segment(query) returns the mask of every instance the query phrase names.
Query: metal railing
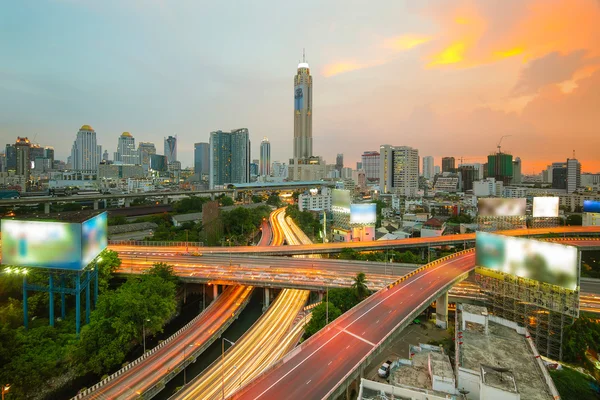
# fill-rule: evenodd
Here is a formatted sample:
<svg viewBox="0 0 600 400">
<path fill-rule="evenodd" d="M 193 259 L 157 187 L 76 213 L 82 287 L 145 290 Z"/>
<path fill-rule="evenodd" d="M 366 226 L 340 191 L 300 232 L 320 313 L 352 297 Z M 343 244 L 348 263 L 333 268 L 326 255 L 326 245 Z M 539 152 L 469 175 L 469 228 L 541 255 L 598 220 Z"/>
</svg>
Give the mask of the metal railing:
<svg viewBox="0 0 600 400">
<path fill-rule="evenodd" d="M 204 247 L 204 242 L 199 242 L 171 241 L 148 241 L 126 240 L 109 240 L 108 243 L 109 246 L 128 246 L 151 247 L 182 247 L 197 248 Z"/>
</svg>

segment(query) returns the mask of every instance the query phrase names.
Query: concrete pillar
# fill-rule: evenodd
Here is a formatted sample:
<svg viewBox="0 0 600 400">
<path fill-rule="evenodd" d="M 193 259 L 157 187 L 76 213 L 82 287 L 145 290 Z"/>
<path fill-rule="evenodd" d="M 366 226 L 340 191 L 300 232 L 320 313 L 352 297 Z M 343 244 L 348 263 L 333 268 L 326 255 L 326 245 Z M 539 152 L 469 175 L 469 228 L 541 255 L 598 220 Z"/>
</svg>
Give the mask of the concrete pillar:
<svg viewBox="0 0 600 400">
<path fill-rule="evenodd" d="M 213 287 L 213 298 L 215 301 L 218 296 L 218 285 L 214 284 Z"/>
<path fill-rule="evenodd" d="M 183 284 L 184 293 L 183 296 L 183 304 L 186 304 L 187 296 L 187 286 L 185 282 Z"/>
<path fill-rule="evenodd" d="M 210 196 L 211 201 L 214 201 L 215 199 L 215 193 L 211 193 Z"/>
<path fill-rule="evenodd" d="M 448 325 L 448 293 L 446 292 L 438 297 L 436 300 L 436 325 L 442 329 L 446 329 Z"/>
<path fill-rule="evenodd" d="M 264 299 L 264 303 L 263 310 L 265 310 L 269 307 L 270 303 L 270 290 L 269 288 L 265 288 L 264 290 L 264 294 L 265 298 Z"/>
<path fill-rule="evenodd" d="M 94 200 L 93 204 L 94 210 L 98 210 L 99 206 L 99 200 Z"/>
<path fill-rule="evenodd" d="M 166 196 L 163 196 L 163 204 L 168 205 L 169 203 L 169 199 L 168 195 L 164 195 Z"/>
<path fill-rule="evenodd" d="M 319 291 L 318 294 L 318 301 L 321 302 L 323 301 L 324 295 L 322 291 Z"/>
<path fill-rule="evenodd" d="M 45 204 L 44 202 L 44 212 L 45 214 L 49 214 L 50 212 L 50 207 L 51 203 L 50 202 L 46 202 Z"/>
<path fill-rule="evenodd" d="M 132 199 L 128 198 L 123 199 L 125 200 L 125 207 L 130 207 L 131 200 Z"/>
</svg>

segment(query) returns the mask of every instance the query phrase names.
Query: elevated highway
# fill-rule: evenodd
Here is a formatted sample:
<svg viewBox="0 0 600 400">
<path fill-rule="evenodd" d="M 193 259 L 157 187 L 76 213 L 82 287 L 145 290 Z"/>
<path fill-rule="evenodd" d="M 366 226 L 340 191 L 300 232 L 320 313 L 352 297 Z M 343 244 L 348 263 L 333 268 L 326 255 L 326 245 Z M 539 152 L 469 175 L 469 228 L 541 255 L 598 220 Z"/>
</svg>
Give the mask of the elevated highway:
<svg viewBox="0 0 600 400">
<path fill-rule="evenodd" d="M 363 370 L 391 340 L 432 302 L 460 281 L 464 280 L 475 267 L 475 257 L 474 248 L 457 253 L 421 267 L 376 293 L 334 321 L 318 333 L 303 343 L 270 368 L 256 380 L 245 386 L 231 398 L 238 399 L 270 399 L 275 398 L 298 399 L 334 399 L 345 391 L 351 382 L 364 374 Z M 598 241 L 585 240 L 572 240 L 582 247 L 597 247 Z"/>
<path fill-rule="evenodd" d="M 474 245 L 475 233 L 470 234 L 464 234 L 435 237 L 406 239 L 382 241 L 340 243 L 304 244 L 293 246 L 279 246 L 259 247 L 255 246 L 217 247 L 195 247 L 194 250 L 206 254 L 228 254 L 269 255 L 303 255 L 337 253 L 346 248 L 362 251 L 393 249 L 427 248 L 439 246 Z M 577 235 L 590 236 L 600 234 L 600 226 L 591 226 L 587 227 L 578 226 L 574 227 L 567 227 L 524 229 L 495 232 L 512 236 L 537 237 L 548 235 L 560 235 L 572 237 Z M 155 245 L 151 242 L 136 242 L 114 241 L 109 244 L 109 248 L 116 251 L 145 252 L 156 252 L 166 251 L 181 252 L 185 250 L 185 246 L 165 246 Z M 600 241 L 593 248 L 593 250 L 600 250 Z"/>
</svg>

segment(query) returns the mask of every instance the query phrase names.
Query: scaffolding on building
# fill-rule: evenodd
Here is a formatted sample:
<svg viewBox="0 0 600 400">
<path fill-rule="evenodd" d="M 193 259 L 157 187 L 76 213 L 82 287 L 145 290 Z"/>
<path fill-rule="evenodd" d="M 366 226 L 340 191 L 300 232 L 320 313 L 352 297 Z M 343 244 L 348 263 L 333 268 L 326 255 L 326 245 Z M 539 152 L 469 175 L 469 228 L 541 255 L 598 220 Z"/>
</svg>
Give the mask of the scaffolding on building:
<svg viewBox="0 0 600 400">
<path fill-rule="evenodd" d="M 562 340 L 565 327 L 571 325 L 579 315 L 579 291 L 573 291 L 565 288 L 482 268 L 476 268 L 475 278 L 484 292 L 488 293 L 488 308 L 491 313 L 500 317 L 519 323 L 529 331 L 539 352 L 547 357 L 562 360 Z"/>
<path fill-rule="evenodd" d="M 560 226 L 561 219 L 558 217 L 532 217 L 529 222 L 529 223 L 530 228 L 545 228 L 556 227 Z"/>
<path fill-rule="evenodd" d="M 478 226 L 478 231 L 493 232 L 501 230 L 505 230 L 524 229 L 527 227 L 526 218 L 525 216 L 487 216 L 477 215 L 476 222 Z"/>
</svg>

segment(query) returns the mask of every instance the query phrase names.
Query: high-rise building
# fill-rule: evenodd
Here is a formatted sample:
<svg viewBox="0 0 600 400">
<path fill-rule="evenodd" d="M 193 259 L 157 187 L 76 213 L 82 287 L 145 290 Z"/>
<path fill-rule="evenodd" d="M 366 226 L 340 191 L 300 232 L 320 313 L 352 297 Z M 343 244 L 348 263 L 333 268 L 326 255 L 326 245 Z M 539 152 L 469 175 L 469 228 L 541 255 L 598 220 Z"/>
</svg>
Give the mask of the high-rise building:
<svg viewBox="0 0 600 400">
<path fill-rule="evenodd" d="M 462 191 L 473 190 L 473 182 L 480 179 L 479 176 L 479 170 L 472 165 L 460 165 L 457 170 L 460 178 L 460 183 L 461 187 L 460 188 Z"/>
<path fill-rule="evenodd" d="M 167 158 L 167 162 L 170 163 L 176 161 L 177 161 L 177 137 L 175 136 L 168 136 L 168 137 L 164 139 L 164 154 Z"/>
<path fill-rule="evenodd" d="M 194 144 L 194 173 L 199 175 L 199 178 L 201 178 L 203 174 L 208 175 L 210 171 L 210 147 L 209 143 L 202 142 Z"/>
<path fill-rule="evenodd" d="M 30 156 L 31 144 L 27 137 L 18 137 L 15 144 L 16 154 L 16 175 L 23 176 L 27 180 L 29 180 L 31 173 L 31 163 Z"/>
<path fill-rule="evenodd" d="M 249 133 L 247 128 L 241 128 L 230 132 L 216 131 L 210 133 L 210 169 L 209 184 L 210 188 L 231 183 L 246 183 L 250 182 L 250 146 Z"/>
<path fill-rule="evenodd" d="M 5 153 L 6 157 L 6 167 L 7 171 L 12 170 L 16 170 L 16 149 L 14 144 L 7 144 Z"/>
<path fill-rule="evenodd" d="M 380 154 L 380 153 L 376 151 L 367 151 L 362 154 L 362 167 L 365 172 L 365 176 L 367 184 L 371 184 L 375 183 L 379 181 Z"/>
<path fill-rule="evenodd" d="M 513 168 L 512 155 L 504 153 L 495 153 L 488 156 L 487 171 L 487 177 L 493 177 L 497 182 L 499 181 L 503 182 L 503 185 L 506 186 L 510 184 L 513 176 Z"/>
<path fill-rule="evenodd" d="M 71 151 L 71 167 L 74 171 L 92 173 L 97 173 L 99 164 L 101 159 L 102 150 L 100 145 L 97 144 L 96 133 L 90 125 L 83 125 L 78 132 Z"/>
<path fill-rule="evenodd" d="M 567 190 L 567 164 L 563 162 L 555 162 L 550 167 L 551 171 L 552 187 L 554 189 L 560 189 Z"/>
<path fill-rule="evenodd" d="M 434 175 L 440 174 L 441 172 L 441 168 L 438 164 L 437 166 L 434 166 Z"/>
<path fill-rule="evenodd" d="M 31 144 L 29 151 L 30 162 L 35 162 L 36 159 L 44 159 L 45 157 L 45 151 L 43 147 L 42 147 L 38 144 Z"/>
<path fill-rule="evenodd" d="M 260 161 L 259 174 L 262 176 L 271 176 L 271 150 L 270 143 L 267 137 L 264 137 L 261 142 L 260 149 Z"/>
<path fill-rule="evenodd" d="M 150 156 L 156 153 L 156 148 L 154 143 L 150 142 L 139 142 L 138 147 L 138 152 L 139 162 L 141 165 L 150 166 Z"/>
<path fill-rule="evenodd" d="M 105 150 L 102 156 L 102 161 L 105 162 L 109 161 L 110 159 L 109 155 L 108 150 Z"/>
<path fill-rule="evenodd" d="M 168 170 L 168 165 L 167 161 L 166 156 L 162 155 L 152 154 L 150 156 L 150 160 L 149 169 L 153 171 L 160 172 L 167 172 Z"/>
<path fill-rule="evenodd" d="M 581 165 L 577 159 L 571 158 L 573 159 L 567 159 L 567 172 L 566 185 L 567 193 L 572 193 L 576 191 L 581 185 Z"/>
<path fill-rule="evenodd" d="M 44 157 L 47 159 L 50 166 L 53 166 L 55 160 L 54 159 L 55 151 L 53 147 L 47 146 L 46 146 L 44 150 Z"/>
<path fill-rule="evenodd" d="M 339 173 L 340 176 L 342 176 L 342 170 L 344 166 L 344 163 L 343 158 L 344 158 L 343 154 L 339 153 L 338 153 L 336 157 L 336 161 L 335 168 Z"/>
<path fill-rule="evenodd" d="M 390 193 L 404 196 L 413 197 L 417 195 L 418 188 L 419 168 L 419 159 L 418 150 L 407 146 L 398 146 L 382 145 L 380 148 L 380 184 L 382 193 Z"/>
<path fill-rule="evenodd" d="M 434 158 L 431 156 L 427 156 L 423 157 L 423 176 L 427 179 L 432 179 L 434 176 Z"/>
<path fill-rule="evenodd" d="M 313 156 L 312 147 L 312 77 L 310 74 L 310 69 L 303 54 L 303 61 L 298 66 L 296 75 L 294 78 L 294 132 L 293 157 L 296 159 L 305 159 Z"/>
<path fill-rule="evenodd" d="M 455 162 L 455 158 L 453 157 L 443 157 L 442 160 L 442 172 L 455 172 L 455 167 L 456 169 Z"/>
<path fill-rule="evenodd" d="M 356 170 L 358 171 L 363 169 L 362 166 L 362 162 L 356 162 Z"/>
<path fill-rule="evenodd" d="M 513 170 L 511 184 L 521 184 L 522 182 L 522 165 L 520 157 L 516 157 L 512 162 L 512 168 Z"/>
<path fill-rule="evenodd" d="M 133 165 L 140 164 L 139 159 L 139 152 L 136 150 L 134 137 L 128 132 L 123 132 L 118 140 L 117 150 L 114 154 L 114 160 L 116 163 L 120 163 L 128 165 Z"/>
</svg>

